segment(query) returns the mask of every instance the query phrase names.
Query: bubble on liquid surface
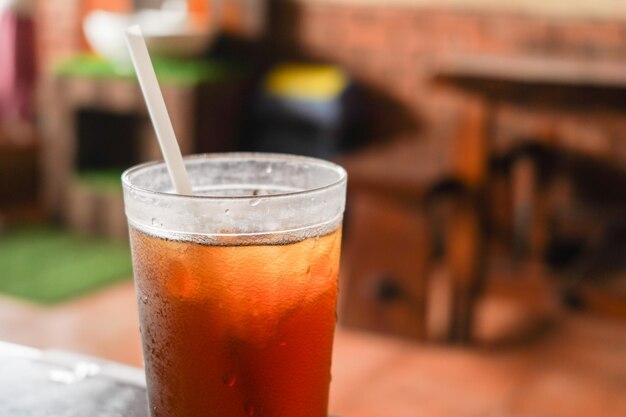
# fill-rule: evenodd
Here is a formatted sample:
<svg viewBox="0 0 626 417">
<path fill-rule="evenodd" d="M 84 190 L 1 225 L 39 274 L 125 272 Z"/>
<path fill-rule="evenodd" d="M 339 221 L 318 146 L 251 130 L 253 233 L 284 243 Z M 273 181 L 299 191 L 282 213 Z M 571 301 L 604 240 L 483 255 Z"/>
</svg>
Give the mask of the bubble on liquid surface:
<svg viewBox="0 0 626 417">
<path fill-rule="evenodd" d="M 151 221 L 152 226 L 158 227 L 162 227 L 164 225 L 156 218 L 152 218 Z"/>
<path fill-rule="evenodd" d="M 273 170 L 272 167 L 273 166 L 268 166 L 265 171 L 267 174 L 271 174 Z"/>
<path fill-rule="evenodd" d="M 224 212 L 227 216 L 230 214 L 230 209 L 225 209 Z"/>
<path fill-rule="evenodd" d="M 147 304 L 148 302 L 148 296 L 144 295 L 142 297 L 141 295 L 141 300 L 143 304 Z"/>
<path fill-rule="evenodd" d="M 250 206 L 254 207 L 259 205 L 261 201 L 260 199 L 254 199 L 250 201 Z"/>
<path fill-rule="evenodd" d="M 226 386 L 231 388 L 235 386 L 237 382 L 237 376 L 234 372 L 230 372 L 223 376 L 222 379 L 223 382 Z"/>
</svg>

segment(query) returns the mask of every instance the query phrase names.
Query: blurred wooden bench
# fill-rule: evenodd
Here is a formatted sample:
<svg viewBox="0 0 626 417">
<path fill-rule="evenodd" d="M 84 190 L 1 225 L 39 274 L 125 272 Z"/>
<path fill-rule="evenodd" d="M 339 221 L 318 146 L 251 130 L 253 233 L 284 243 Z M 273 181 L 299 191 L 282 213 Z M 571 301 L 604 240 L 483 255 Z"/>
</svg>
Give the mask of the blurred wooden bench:
<svg viewBox="0 0 626 417">
<path fill-rule="evenodd" d="M 482 190 L 487 192 L 485 215 L 489 220 L 490 251 L 497 247 L 499 259 L 509 263 L 504 272 L 492 264 L 496 257 L 491 256 L 488 270 L 489 292 L 498 291 L 507 286 L 512 288 L 525 286 L 539 298 L 549 293 L 553 299 L 560 295 L 574 304 L 604 305 L 618 316 L 624 316 L 624 311 L 615 300 L 615 292 L 604 298 L 585 284 L 571 294 L 563 293 L 562 279 L 569 279 L 548 266 L 545 258 L 557 233 L 556 222 L 574 235 L 590 234 L 594 221 L 573 217 L 560 209 L 566 206 L 574 207 L 568 183 L 572 178 L 572 173 L 561 172 L 560 178 L 551 178 L 549 173 L 580 158 L 596 161 L 596 167 L 584 174 L 588 181 L 595 181 L 596 194 L 616 194 L 619 175 L 612 174 L 600 180 L 596 175 L 612 167 L 623 170 L 625 160 L 623 113 L 626 108 L 622 97 L 626 88 L 625 65 L 608 60 L 590 60 L 561 56 L 548 57 L 504 56 L 453 53 L 443 55 L 432 61 L 432 81 L 463 96 L 469 95 L 484 102 L 487 136 L 484 143 L 490 174 Z M 608 213 L 595 221 L 597 227 L 609 217 Z M 614 188 L 607 188 L 603 184 L 614 183 Z M 578 264 L 574 269 L 581 271 L 584 267 Z M 509 159 L 502 167 L 502 159 Z M 594 197 L 598 201 L 607 199 Z"/>
</svg>

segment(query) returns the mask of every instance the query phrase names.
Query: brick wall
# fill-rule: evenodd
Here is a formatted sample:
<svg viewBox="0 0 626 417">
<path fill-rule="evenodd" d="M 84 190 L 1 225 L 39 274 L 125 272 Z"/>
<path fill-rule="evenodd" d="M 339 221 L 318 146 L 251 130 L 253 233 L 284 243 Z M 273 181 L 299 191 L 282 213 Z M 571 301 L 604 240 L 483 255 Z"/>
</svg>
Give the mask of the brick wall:
<svg viewBox="0 0 626 417">
<path fill-rule="evenodd" d="M 338 63 L 344 67 L 358 80 L 366 84 L 377 105 L 369 110 L 373 117 L 382 120 L 379 128 L 372 128 L 372 135 L 387 135 L 395 130 L 416 130 L 425 123 L 445 123 L 462 109 L 465 101 L 457 92 L 432 83 L 432 65 L 442 54 L 457 53 L 495 54 L 518 56 L 556 56 L 580 58 L 585 60 L 626 61 L 626 19 L 611 20 L 594 18 L 563 18 L 507 12 L 479 12 L 412 6 L 359 5 L 354 2 L 344 3 L 292 1 L 277 1 L 274 20 L 270 23 L 273 44 L 289 56 L 298 56 L 295 51 L 303 51 L 306 56 Z M 131 2 L 127 0 L 38 0 L 36 12 L 39 62 L 44 70 L 48 68 L 59 58 L 86 49 L 80 22 L 85 12 L 93 7 L 104 7 L 111 10 L 125 10 Z M 511 107 L 498 112 L 498 130 L 506 141 L 513 142 L 518 130 L 532 134 L 532 126 L 551 126 L 559 132 L 566 131 L 560 126 L 571 126 L 577 124 L 570 119 L 580 119 L 585 126 L 593 125 L 595 137 L 606 136 L 597 143 L 608 143 L 603 152 L 611 152 L 616 149 L 626 163 L 625 146 L 615 138 L 625 131 L 618 117 L 609 117 L 611 127 L 606 128 L 606 111 L 578 109 L 569 113 L 560 111 L 557 126 L 553 120 L 543 123 L 525 109 Z M 574 148 L 579 142 L 568 138 Z"/>
<path fill-rule="evenodd" d="M 588 60 L 626 61 L 626 21 L 577 18 L 562 18 L 506 12 L 475 12 L 411 6 L 358 5 L 354 3 L 304 2 L 296 1 L 282 7 L 274 27 L 292 27 L 292 32 L 274 33 L 275 43 L 285 51 L 305 50 L 308 56 L 338 63 L 348 70 L 354 77 L 372 87 L 385 92 L 409 114 L 429 122 L 440 121 L 462 108 L 464 99 L 448 89 L 432 83 L 432 64 L 443 54 L 455 53 L 472 54 L 495 54 L 511 56 L 558 56 Z M 523 121 L 524 109 L 507 108 L 503 113 L 501 124 L 510 120 Z M 605 112 L 595 115 L 584 114 L 587 120 L 604 124 Z M 567 112 L 560 112 L 560 121 L 580 116 L 575 110 L 569 117 Z M 612 120 L 611 125 L 620 125 L 620 132 L 626 124 Z M 520 118 L 510 116 L 518 110 Z M 559 126 L 571 124 L 559 121 Z"/>
<path fill-rule="evenodd" d="M 36 0 L 35 19 L 37 26 L 37 48 L 38 62 L 42 71 L 49 71 L 59 59 L 87 49 L 87 46 L 82 27 L 82 20 L 86 13 L 94 9 L 100 9 L 112 11 L 128 11 L 131 6 L 131 0 Z"/>
<path fill-rule="evenodd" d="M 35 9 L 36 33 L 38 63 L 41 70 L 45 71 L 50 69 L 59 58 L 70 55 L 81 49 L 81 37 L 80 16 L 82 12 L 82 4 L 81 0 L 38 0 Z"/>
</svg>

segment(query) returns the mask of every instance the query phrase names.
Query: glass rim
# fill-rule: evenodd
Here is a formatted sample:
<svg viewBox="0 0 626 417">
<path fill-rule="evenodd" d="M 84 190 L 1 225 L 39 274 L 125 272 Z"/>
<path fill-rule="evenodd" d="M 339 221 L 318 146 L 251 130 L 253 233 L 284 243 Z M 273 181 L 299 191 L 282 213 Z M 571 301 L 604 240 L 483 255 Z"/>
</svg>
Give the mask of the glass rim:
<svg viewBox="0 0 626 417">
<path fill-rule="evenodd" d="M 261 195 L 236 195 L 232 196 L 184 194 L 179 194 L 154 190 L 138 186 L 131 182 L 131 176 L 140 172 L 145 169 L 160 166 L 166 167 L 165 161 L 161 160 L 147 162 L 132 166 L 124 171 L 121 176 L 123 186 L 130 190 L 164 198 L 204 200 L 208 201 L 263 200 L 303 195 L 330 189 L 347 182 L 347 171 L 338 164 L 318 158 L 297 155 L 277 153 L 247 152 L 221 152 L 219 153 L 205 153 L 189 155 L 183 157 L 184 162 L 197 160 L 242 159 L 249 159 L 264 160 L 276 162 L 285 161 L 304 162 L 321 167 L 331 169 L 339 175 L 338 179 L 322 186 L 300 190 Z"/>
</svg>

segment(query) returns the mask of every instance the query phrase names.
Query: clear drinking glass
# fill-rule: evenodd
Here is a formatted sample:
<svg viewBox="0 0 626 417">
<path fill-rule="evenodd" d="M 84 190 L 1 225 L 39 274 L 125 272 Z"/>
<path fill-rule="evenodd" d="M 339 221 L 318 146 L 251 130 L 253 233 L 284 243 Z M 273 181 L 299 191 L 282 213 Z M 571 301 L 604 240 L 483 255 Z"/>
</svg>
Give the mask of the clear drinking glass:
<svg viewBox="0 0 626 417">
<path fill-rule="evenodd" d="M 129 226 L 151 416 L 220 417 L 326 417 L 327 410 L 332 344 L 336 313 L 337 280 L 347 175 L 340 166 L 317 159 L 285 155 L 232 153 L 201 155 L 186 158 L 185 162 L 194 191 L 194 196 L 175 195 L 164 163 L 149 163 L 131 168 L 123 174 L 125 208 Z"/>
</svg>

